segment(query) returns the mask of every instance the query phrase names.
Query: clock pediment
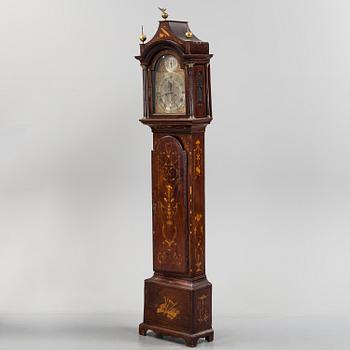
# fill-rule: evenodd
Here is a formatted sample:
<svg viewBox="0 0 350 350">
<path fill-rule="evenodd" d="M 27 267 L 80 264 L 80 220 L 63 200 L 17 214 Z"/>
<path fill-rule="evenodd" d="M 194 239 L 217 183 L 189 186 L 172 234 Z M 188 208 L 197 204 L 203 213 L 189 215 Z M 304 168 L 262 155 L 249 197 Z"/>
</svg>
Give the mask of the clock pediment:
<svg viewBox="0 0 350 350">
<path fill-rule="evenodd" d="M 153 37 L 146 45 L 153 43 L 154 41 L 165 40 L 172 40 L 179 43 L 180 45 L 184 45 L 187 42 L 203 42 L 192 33 L 190 29 L 187 21 L 164 20 L 166 21 L 159 21 L 159 26 L 157 31 Z"/>
<path fill-rule="evenodd" d="M 184 54 L 200 54 L 209 55 L 209 43 L 201 40 L 192 33 L 187 21 L 165 20 L 163 21 L 159 21 L 159 26 L 154 36 L 146 43 L 140 45 L 140 56 L 136 56 L 142 63 L 148 59 L 150 55 L 150 52 L 154 51 L 154 47 L 160 46 L 162 44 L 172 43 Z"/>
</svg>

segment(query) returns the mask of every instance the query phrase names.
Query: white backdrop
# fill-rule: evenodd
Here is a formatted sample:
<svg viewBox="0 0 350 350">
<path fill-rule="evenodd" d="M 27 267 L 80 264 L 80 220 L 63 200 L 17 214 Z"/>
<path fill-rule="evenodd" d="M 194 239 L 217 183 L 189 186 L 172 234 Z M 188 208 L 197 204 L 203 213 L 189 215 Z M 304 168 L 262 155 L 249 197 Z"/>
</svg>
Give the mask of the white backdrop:
<svg viewBox="0 0 350 350">
<path fill-rule="evenodd" d="M 143 279 L 152 274 L 150 163 L 151 131 L 137 121 L 142 112 L 141 69 L 133 56 L 138 54 L 138 35 L 142 23 L 149 38 L 155 33 L 160 18 L 157 6 L 169 7 L 170 18 L 189 20 L 191 29 L 201 39 L 209 41 L 212 54 L 212 85 L 214 121 L 207 129 L 206 185 L 207 193 L 207 273 L 214 286 L 214 315 L 350 315 L 350 234 L 350 47 L 349 0 L 290 0 L 178 1 L 54 0 L 1 0 L 0 9 L 0 313 L 139 313 L 141 319 L 143 304 Z"/>
</svg>

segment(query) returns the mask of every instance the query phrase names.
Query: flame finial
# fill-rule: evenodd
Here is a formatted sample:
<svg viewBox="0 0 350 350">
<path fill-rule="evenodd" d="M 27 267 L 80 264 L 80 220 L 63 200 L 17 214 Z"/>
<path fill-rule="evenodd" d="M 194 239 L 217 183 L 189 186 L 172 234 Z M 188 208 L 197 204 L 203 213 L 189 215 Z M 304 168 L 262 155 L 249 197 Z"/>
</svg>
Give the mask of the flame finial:
<svg viewBox="0 0 350 350">
<path fill-rule="evenodd" d="M 145 42 L 147 38 L 144 34 L 143 28 L 143 24 L 141 27 L 141 35 L 139 36 L 139 40 L 143 43 Z"/>
<path fill-rule="evenodd" d="M 158 8 L 162 13 L 162 15 L 161 15 L 164 20 L 168 18 L 168 16 L 167 9 L 165 8 L 158 7 Z"/>
</svg>

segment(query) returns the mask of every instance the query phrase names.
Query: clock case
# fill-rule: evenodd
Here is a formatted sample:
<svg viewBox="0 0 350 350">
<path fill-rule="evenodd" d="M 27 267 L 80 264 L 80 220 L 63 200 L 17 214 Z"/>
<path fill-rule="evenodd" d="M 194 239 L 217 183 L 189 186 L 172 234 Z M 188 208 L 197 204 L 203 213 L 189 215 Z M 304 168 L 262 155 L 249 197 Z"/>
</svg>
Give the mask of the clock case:
<svg viewBox="0 0 350 350">
<path fill-rule="evenodd" d="M 214 334 L 212 327 L 212 286 L 205 275 L 205 228 L 204 185 L 204 137 L 205 129 L 212 119 L 210 83 L 210 63 L 209 44 L 200 40 L 191 32 L 187 22 L 183 21 L 165 20 L 159 22 L 159 27 L 153 38 L 145 44 L 140 44 L 140 55 L 135 57 L 140 61 L 143 71 L 143 117 L 139 121 L 151 127 L 153 134 L 152 167 L 152 186 L 153 262 L 154 276 L 145 280 L 144 297 L 144 320 L 139 327 L 139 334 L 146 335 L 147 330 L 152 330 L 158 335 L 167 335 L 183 338 L 188 346 L 195 347 L 200 337 L 212 342 Z M 153 109 L 154 89 L 154 70 L 160 56 L 169 54 L 175 56 L 185 72 L 186 114 L 156 114 Z"/>
</svg>

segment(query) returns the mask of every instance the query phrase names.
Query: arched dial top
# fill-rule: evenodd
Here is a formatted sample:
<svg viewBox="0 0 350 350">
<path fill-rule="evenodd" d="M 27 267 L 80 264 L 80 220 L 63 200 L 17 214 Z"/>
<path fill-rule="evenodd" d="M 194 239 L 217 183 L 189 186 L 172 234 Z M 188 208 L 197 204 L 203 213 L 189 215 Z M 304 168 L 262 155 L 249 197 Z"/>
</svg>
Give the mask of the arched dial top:
<svg viewBox="0 0 350 350">
<path fill-rule="evenodd" d="M 174 55 L 166 54 L 159 58 L 156 64 L 153 83 L 153 110 L 155 114 L 185 114 L 186 110 L 185 83 L 185 74 L 183 69 L 182 69 L 178 60 Z"/>
</svg>

